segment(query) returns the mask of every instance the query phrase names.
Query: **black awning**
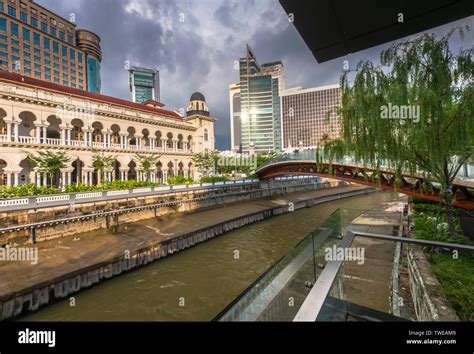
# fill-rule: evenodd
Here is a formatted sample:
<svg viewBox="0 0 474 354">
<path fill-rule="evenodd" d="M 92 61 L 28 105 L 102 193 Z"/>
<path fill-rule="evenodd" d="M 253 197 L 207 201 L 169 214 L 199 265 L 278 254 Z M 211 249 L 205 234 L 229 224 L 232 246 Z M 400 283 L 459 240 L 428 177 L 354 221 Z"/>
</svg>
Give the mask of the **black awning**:
<svg viewBox="0 0 474 354">
<path fill-rule="evenodd" d="M 394 40 L 438 26 L 469 16 L 474 14 L 474 1 L 469 0 L 353 0 L 279 0 L 287 14 L 293 14 L 295 26 L 318 62 L 323 62 Z M 399 13 L 403 13 L 403 23 L 398 23 Z"/>
</svg>

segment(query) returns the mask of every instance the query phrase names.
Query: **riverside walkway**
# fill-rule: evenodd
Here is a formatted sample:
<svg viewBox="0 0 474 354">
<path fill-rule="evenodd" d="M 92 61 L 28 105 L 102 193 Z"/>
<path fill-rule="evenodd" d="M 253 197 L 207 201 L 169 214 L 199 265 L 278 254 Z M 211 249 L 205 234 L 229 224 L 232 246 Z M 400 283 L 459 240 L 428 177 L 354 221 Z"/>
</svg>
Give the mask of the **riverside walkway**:
<svg viewBox="0 0 474 354">
<path fill-rule="evenodd" d="M 297 192 L 285 195 L 222 206 L 194 212 L 179 213 L 146 220 L 140 222 L 121 225 L 116 235 L 102 230 L 85 234 L 78 234 L 38 243 L 38 262 L 35 266 L 29 262 L 0 262 L 0 306 L 3 300 L 4 308 L 7 300 L 33 290 L 47 287 L 61 280 L 76 276 L 105 265 L 118 258 L 122 258 L 127 254 L 134 254 L 136 251 L 187 235 L 193 234 L 217 224 L 221 224 L 266 211 L 272 211 L 283 207 L 284 210 L 270 215 L 286 212 L 291 202 L 297 208 L 304 207 L 306 202 L 316 204 L 345 197 L 372 192 L 374 189 L 357 186 L 347 186 L 306 192 Z M 11 317 L 4 314 L 1 318 Z"/>
<path fill-rule="evenodd" d="M 351 247 L 362 248 L 366 251 L 363 264 L 355 262 L 346 262 L 344 266 L 344 279 L 346 299 L 353 303 L 386 313 L 391 313 L 392 307 L 391 301 L 392 295 L 392 280 L 394 257 L 396 249 L 396 242 L 362 237 L 358 237 L 352 242 Z M 376 209 L 368 210 L 351 222 L 349 229 L 356 232 L 375 233 L 390 236 L 402 236 L 403 224 L 402 212 L 407 200 L 396 202 L 388 202 L 381 205 Z"/>
</svg>

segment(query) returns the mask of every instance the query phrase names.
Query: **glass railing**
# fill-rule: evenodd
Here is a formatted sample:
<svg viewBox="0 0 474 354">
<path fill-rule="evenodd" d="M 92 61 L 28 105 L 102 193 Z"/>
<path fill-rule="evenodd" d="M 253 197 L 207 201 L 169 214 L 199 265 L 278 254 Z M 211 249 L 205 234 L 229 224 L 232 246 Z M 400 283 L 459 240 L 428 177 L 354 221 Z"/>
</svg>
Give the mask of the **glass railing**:
<svg viewBox="0 0 474 354">
<path fill-rule="evenodd" d="M 474 293 L 471 292 L 473 285 L 472 276 L 474 260 L 473 250 L 431 246 L 413 244 L 356 236 L 351 246 L 356 248 L 363 244 L 366 250 L 364 265 L 350 261 L 344 261 L 320 309 L 315 315 L 316 321 L 474 321 L 473 308 Z M 371 251 L 367 244 L 378 244 Z"/>
<path fill-rule="evenodd" d="M 375 210 L 368 211 L 349 209 L 338 209 L 244 291 L 214 319 L 221 321 L 474 321 L 474 247 L 468 239 L 463 239 L 462 243 L 452 243 L 404 237 L 405 228 L 398 225 L 408 217 L 403 210 L 386 212 Z M 384 233 L 370 233 L 365 231 L 368 227 Z"/>
</svg>

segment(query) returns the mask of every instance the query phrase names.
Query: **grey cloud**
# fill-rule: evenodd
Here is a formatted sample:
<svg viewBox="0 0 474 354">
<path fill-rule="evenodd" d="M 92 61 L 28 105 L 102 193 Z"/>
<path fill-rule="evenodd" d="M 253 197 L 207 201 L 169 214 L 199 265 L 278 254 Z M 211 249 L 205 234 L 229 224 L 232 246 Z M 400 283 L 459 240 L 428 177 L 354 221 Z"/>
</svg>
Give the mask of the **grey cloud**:
<svg viewBox="0 0 474 354">
<path fill-rule="evenodd" d="M 238 81 L 238 70 L 234 70 L 234 61 L 245 54 L 245 42 L 249 41 L 260 62 L 282 60 L 285 66 L 288 87 L 295 86 L 314 87 L 338 82 L 343 60 L 348 59 L 352 68 L 364 57 L 377 61 L 380 50 L 388 44 L 324 63 L 318 64 L 293 25 L 289 23 L 286 14 L 276 0 L 241 0 L 237 1 L 221 0 L 194 1 L 140 0 L 136 3 L 149 6 L 155 15 L 154 19 L 146 19 L 135 13 L 129 13 L 124 10 L 129 0 L 36 0 L 42 5 L 67 18 L 71 12 L 75 13 L 78 27 L 90 29 L 101 37 L 103 54 L 102 69 L 102 92 L 107 95 L 129 99 L 128 75 L 124 67 L 124 60 L 130 60 L 131 64 L 157 68 L 160 72 L 162 100 L 168 109 L 177 109 L 185 107 L 192 91 L 202 91 L 205 95 L 212 115 L 218 119 L 215 128 L 218 149 L 229 149 L 230 141 L 228 85 Z M 225 34 L 226 40 L 222 43 L 205 37 L 202 25 L 212 25 L 217 39 Z M 169 20 L 173 26 L 173 31 L 161 25 L 162 20 Z M 178 23 L 178 17 L 181 12 L 185 15 L 185 23 Z M 258 15 L 259 21 L 253 23 L 248 19 L 253 15 Z M 201 11 L 199 17 L 196 13 L 197 5 Z"/>
</svg>

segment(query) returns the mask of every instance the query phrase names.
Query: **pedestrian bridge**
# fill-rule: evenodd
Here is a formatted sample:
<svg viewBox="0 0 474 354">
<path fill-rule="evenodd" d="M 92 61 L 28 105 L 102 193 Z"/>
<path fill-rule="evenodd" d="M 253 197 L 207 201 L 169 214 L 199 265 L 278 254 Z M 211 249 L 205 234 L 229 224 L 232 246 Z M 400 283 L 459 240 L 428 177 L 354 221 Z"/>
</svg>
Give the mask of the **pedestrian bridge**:
<svg viewBox="0 0 474 354">
<path fill-rule="evenodd" d="M 395 187 L 395 170 L 386 166 L 380 166 L 380 177 L 375 168 L 356 163 L 353 159 L 348 157 L 341 161 L 331 162 L 323 159 L 320 163 L 316 165 L 316 150 L 310 150 L 299 153 L 290 154 L 270 160 L 256 170 L 256 174 L 263 180 L 292 175 L 310 175 L 331 178 L 379 188 L 386 190 L 399 192 L 411 196 L 418 197 L 434 201 L 441 201 L 441 195 L 440 184 L 435 181 L 430 181 L 421 174 L 412 177 L 408 172 L 403 174 L 399 185 Z M 464 165 L 453 182 L 453 192 L 454 198 L 453 205 L 467 209 L 474 209 L 474 165 Z"/>
</svg>

